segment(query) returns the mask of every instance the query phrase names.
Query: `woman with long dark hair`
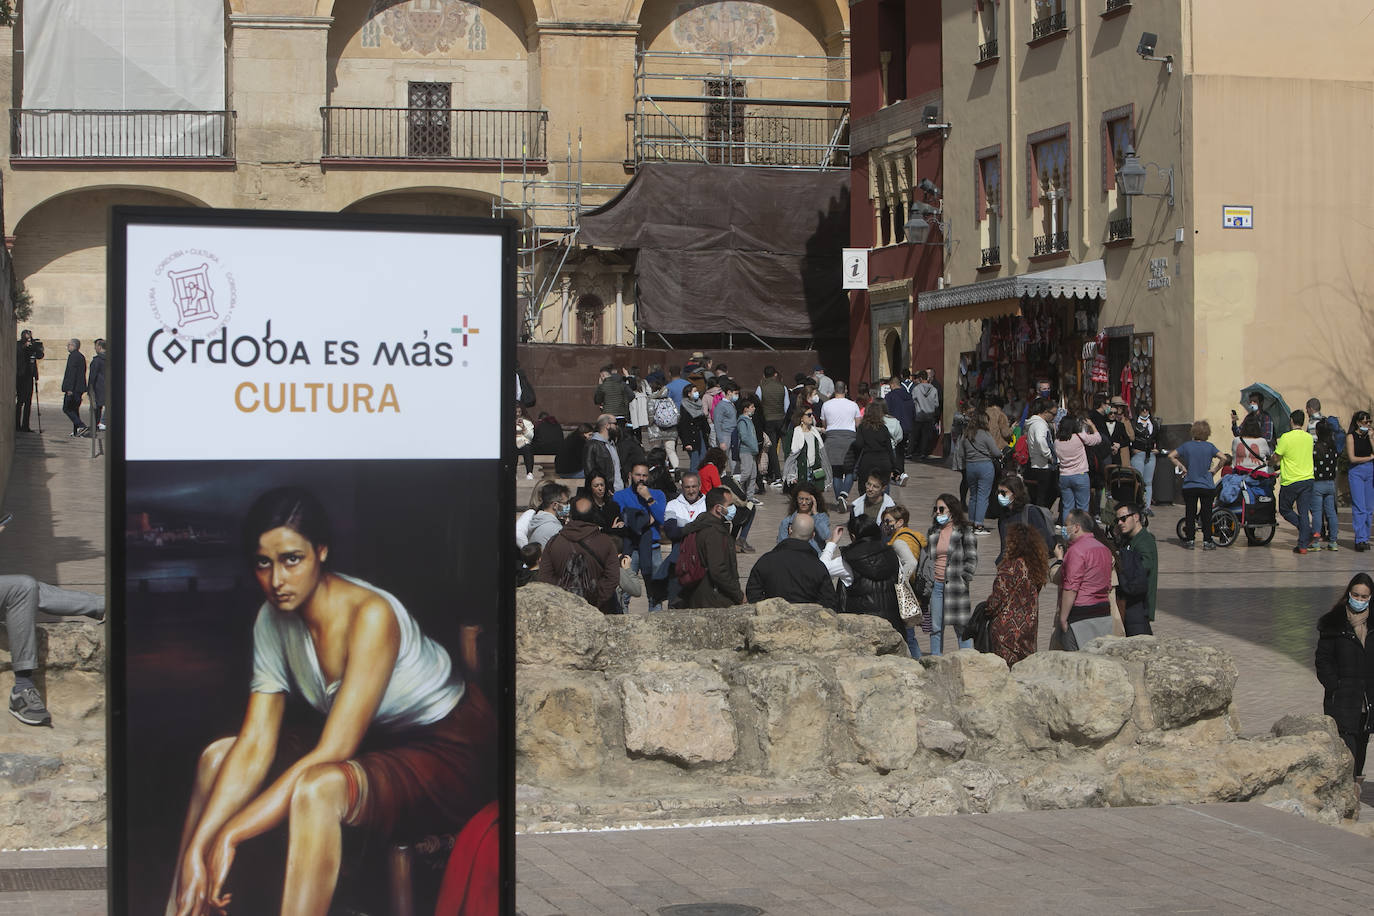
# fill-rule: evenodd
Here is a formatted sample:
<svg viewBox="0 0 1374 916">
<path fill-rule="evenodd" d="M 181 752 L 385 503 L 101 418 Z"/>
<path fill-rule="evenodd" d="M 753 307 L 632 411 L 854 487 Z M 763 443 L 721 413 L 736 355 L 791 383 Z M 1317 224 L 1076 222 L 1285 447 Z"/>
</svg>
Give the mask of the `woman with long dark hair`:
<svg viewBox="0 0 1374 916">
<path fill-rule="evenodd" d="M 803 481 L 796 484 L 791 490 L 789 496 L 789 513 L 779 524 L 777 543 L 781 543 L 789 537 L 789 530 L 793 520 L 799 514 L 811 515 L 814 521 L 814 532 L 810 542 L 818 555 L 823 551 L 825 542 L 830 538 L 831 528 L 822 492 L 816 485 Z"/>
<path fill-rule="evenodd" d="M 1311 515 L 1311 527 L 1312 537 L 1308 549 L 1319 549 L 1324 546 L 1329 551 L 1338 550 L 1338 516 L 1336 506 L 1336 480 L 1338 452 L 1335 439 L 1335 429 L 1324 419 L 1316 423 L 1314 451 L 1314 478 Z"/>
<path fill-rule="evenodd" d="M 1348 482 L 1352 504 L 1352 525 L 1356 551 L 1368 551 L 1371 521 L 1374 516 L 1374 437 L 1371 433 L 1371 414 L 1367 411 L 1361 410 L 1354 413 L 1347 433 L 1346 452 L 1348 463 Z"/>
<path fill-rule="evenodd" d="M 184 826 L 172 896 L 178 916 L 222 912 L 231 903 L 225 888 L 238 846 L 284 823 L 290 824 L 282 913 L 326 913 L 338 879 L 344 825 L 382 836 L 453 832 L 496 796 L 496 717 L 484 697 L 456 671 L 445 648 L 427 637 L 395 596 L 329 568 L 331 525 L 320 501 L 303 487 L 284 487 L 264 493 L 246 514 L 242 544 L 264 598 L 253 627 L 254 669 L 246 715 L 237 736 L 216 741 L 202 753 Z M 293 742 L 281 739 L 287 699 L 293 692 L 321 715 L 322 728 L 309 750 L 295 760 L 284 759 Z M 286 769 L 267 783 L 275 755 Z"/>
<path fill-rule="evenodd" d="M 878 399 L 869 403 L 857 428 L 856 437 L 857 457 L 854 472 L 854 480 L 862 482 L 868 480 L 870 476 L 879 476 L 886 483 L 890 481 L 893 469 L 893 441 L 885 423 L 885 404 Z"/>
<path fill-rule="evenodd" d="M 1323 712 L 1334 720 L 1340 735 L 1354 755 L 1354 774 L 1357 782 L 1362 782 L 1369 735 L 1374 726 L 1374 643 L 1369 634 L 1369 603 L 1374 591 L 1374 579 L 1363 571 L 1352 578 L 1338 602 L 1318 620 L 1318 641 L 1315 656 L 1316 673 L 1324 689 Z"/>
<path fill-rule="evenodd" d="M 1007 474 L 998 482 L 996 499 L 1002 513 L 998 523 L 999 527 L 1000 548 L 996 563 L 1000 566 L 1005 556 L 1008 527 L 1017 523 L 1028 525 L 1042 540 L 1047 552 L 1052 550 L 1055 536 L 1047 512 L 1031 502 L 1026 485 L 1022 478 L 1014 474 Z"/>
<path fill-rule="evenodd" d="M 999 565 L 987 606 L 987 613 L 990 620 L 989 630 L 994 652 L 1011 666 L 1035 652 L 1037 648 L 1038 620 L 1038 596 L 1048 579 L 1048 556 L 1042 538 L 1026 524 L 1013 523 L 1007 529 L 1004 559 Z"/>
<path fill-rule="evenodd" d="M 577 496 L 588 496 L 592 503 L 592 521 L 605 533 L 612 536 L 618 544 L 624 534 L 623 523 L 618 507 L 612 498 L 606 476 L 595 471 L 586 481 L 585 485 L 577 490 Z"/>
</svg>

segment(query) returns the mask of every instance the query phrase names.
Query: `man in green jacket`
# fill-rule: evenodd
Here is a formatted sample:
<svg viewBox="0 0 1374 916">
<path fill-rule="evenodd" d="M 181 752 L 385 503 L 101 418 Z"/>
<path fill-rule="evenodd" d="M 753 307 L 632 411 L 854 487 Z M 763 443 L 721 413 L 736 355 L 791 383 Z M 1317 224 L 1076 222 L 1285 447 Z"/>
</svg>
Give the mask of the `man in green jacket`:
<svg viewBox="0 0 1374 916">
<path fill-rule="evenodd" d="M 623 435 L 627 423 L 630 400 L 630 391 L 625 377 L 611 364 L 602 366 L 599 372 L 599 382 L 593 397 L 594 403 L 605 413 L 614 417 Z"/>
<path fill-rule="evenodd" d="M 1124 583 L 1117 587 L 1117 598 L 1121 607 L 1126 636 L 1153 635 L 1151 624 L 1155 617 L 1158 571 L 1158 553 L 1155 539 L 1145 526 L 1140 506 L 1123 502 L 1115 507 L 1115 521 L 1123 556 L 1127 551 L 1135 555 L 1148 578 L 1148 588 L 1144 593 L 1126 594 Z M 1120 560 L 1117 580 L 1121 581 Z"/>
</svg>

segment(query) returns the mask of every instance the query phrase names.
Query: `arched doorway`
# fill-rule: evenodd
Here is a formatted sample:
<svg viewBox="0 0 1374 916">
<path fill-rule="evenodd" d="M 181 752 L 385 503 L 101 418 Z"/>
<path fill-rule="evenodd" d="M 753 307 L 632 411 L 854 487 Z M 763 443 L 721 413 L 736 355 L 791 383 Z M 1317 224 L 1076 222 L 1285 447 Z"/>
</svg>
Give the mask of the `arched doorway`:
<svg viewBox="0 0 1374 916">
<path fill-rule="evenodd" d="M 882 345 L 882 358 L 879 368 L 879 379 L 889 378 L 895 374 L 899 374 L 906 361 L 903 352 L 904 346 L 902 336 L 896 328 L 889 328 L 884 333 Z"/>
</svg>

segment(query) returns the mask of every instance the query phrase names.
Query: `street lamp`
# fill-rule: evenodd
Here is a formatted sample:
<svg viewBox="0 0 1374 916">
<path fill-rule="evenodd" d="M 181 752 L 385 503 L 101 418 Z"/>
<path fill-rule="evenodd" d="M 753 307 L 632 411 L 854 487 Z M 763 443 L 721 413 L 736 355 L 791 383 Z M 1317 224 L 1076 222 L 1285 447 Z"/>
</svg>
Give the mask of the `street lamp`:
<svg viewBox="0 0 1374 916">
<path fill-rule="evenodd" d="M 948 221 L 941 221 L 942 209 L 923 202 L 912 202 L 909 218 L 904 225 L 905 238 L 907 242 L 914 245 L 938 245 L 942 243 L 926 241 L 933 225 L 939 228 L 945 236 L 944 246 L 948 249 L 949 243 L 948 235 L 949 225 Z M 932 225 L 931 219 L 936 220 Z"/>
<path fill-rule="evenodd" d="M 1122 194 L 1128 197 L 1144 196 L 1166 198 L 1169 208 L 1175 207 L 1174 184 L 1174 167 L 1164 168 L 1152 162 L 1143 164 L 1136 155 L 1134 148 L 1128 144 L 1125 151 L 1124 161 L 1117 173 L 1118 184 Z M 1162 177 L 1166 177 L 1168 181 L 1168 189 L 1167 194 L 1148 193 L 1144 191 L 1145 180 L 1148 173 L 1147 166 L 1153 166 Z"/>
</svg>

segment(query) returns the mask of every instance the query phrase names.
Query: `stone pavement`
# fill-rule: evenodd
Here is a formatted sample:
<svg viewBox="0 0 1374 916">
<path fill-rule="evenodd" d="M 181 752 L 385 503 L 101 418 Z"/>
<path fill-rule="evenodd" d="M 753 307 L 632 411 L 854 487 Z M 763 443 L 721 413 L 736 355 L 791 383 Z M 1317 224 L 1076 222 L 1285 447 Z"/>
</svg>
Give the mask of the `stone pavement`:
<svg viewBox="0 0 1374 916">
<path fill-rule="evenodd" d="M 649 913 L 670 904 L 717 901 L 751 904 L 772 913 L 1081 912 L 1105 910 L 1259 912 L 1366 912 L 1374 883 L 1367 875 L 1374 842 L 1252 804 L 1202 807 L 1041 812 L 882 821 L 862 821 L 524 836 L 518 840 L 520 910 L 530 916 L 583 913 Z M 1345 551 L 1293 556 L 1291 530 L 1283 526 L 1271 547 L 1185 552 L 1171 536 L 1181 508 L 1163 506 L 1152 524 L 1161 545 L 1160 613 L 1155 632 L 1192 638 L 1231 651 L 1240 671 L 1235 700 L 1245 733 L 1262 733 L 1281 715 L 1320 710 L 1321 691 L 1311 670 L 1315 619 L 1337 599 L 1352 573 L 1369 568 L 1368 556 L 1349 550 L 1349 512 L 1342 514 Z M 56 424 L 44 436 L 21 436 L 4 508 L 17 514 L 0 551 L 0 572 L 26 572 L 63 586 L 99 590 L 104 584 L 104 462 L 91 460 L 91 442 L 69 440 Z M 0 853 L 0 916 L 104 914 L 103 850 Z M 911 481 L 892 495 L 923 522 L 939 492 L 957 490 L 957 475 L 935 464 L 909 466 Z M 772 490 L 765 497 L 751 540 L 761 552 L 771 548 L 786 501 Z M 982 543 L 975 597 L 991 589 L 996 534 Z M 1042 647 L 1047 646 L 1052 593 L 1042 596 Z M 518 503 L 526 502 L 534 484 L 517 481 Z M 759 554 L 742 554 L 743 577 Z"/>
</svg>

